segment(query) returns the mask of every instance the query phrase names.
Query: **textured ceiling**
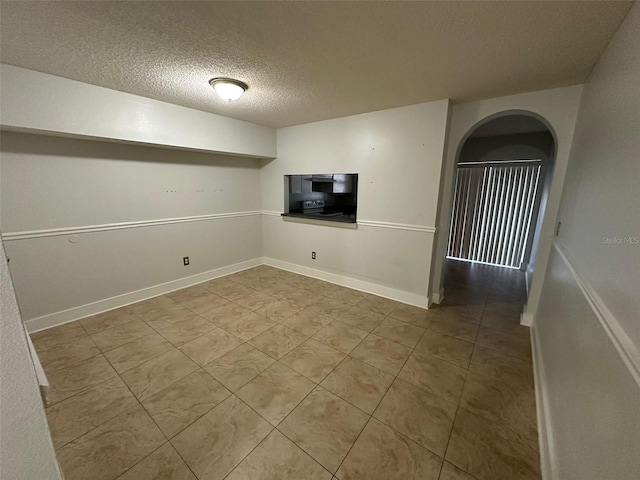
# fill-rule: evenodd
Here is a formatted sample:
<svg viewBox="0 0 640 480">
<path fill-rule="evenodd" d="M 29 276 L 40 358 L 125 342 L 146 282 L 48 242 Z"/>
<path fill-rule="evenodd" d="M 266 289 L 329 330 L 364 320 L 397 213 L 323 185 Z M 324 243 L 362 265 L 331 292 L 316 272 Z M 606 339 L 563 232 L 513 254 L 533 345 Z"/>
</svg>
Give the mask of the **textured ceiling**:
<svg viewBox="0 0 640 480">
<path fill-rule="evenodd" d="M 1 62 L 269 126 L 279 127 L 446 98 L 458 102 L 583 83 L 633 2 L 604 1 L 496 2 L 176 2 L 103 1 L 1 2 L 0 48 Z M 249 91 L 238 101 L 228 105 L 215 97 L 207 80 L 217 76 L 235 77 L 249 84 Z"/>
</svg>

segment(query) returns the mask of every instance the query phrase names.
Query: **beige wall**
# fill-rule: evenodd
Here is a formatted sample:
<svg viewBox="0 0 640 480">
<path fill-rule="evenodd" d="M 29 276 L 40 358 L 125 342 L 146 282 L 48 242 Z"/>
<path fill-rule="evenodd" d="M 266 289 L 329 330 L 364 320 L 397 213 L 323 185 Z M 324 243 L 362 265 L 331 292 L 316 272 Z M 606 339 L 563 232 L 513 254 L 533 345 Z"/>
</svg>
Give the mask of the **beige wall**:
<svg viewBox="0 0 640 480">
<path fill-rule="evenodd" d="M 448 112 L 448 100 L 439 101 L 286 128 L 278 130 L 278 159 L 262 162 L 262 206 L 266 211 L 283 212 L 283 176 L 287 174 L 326 173 L 359 173 L 357 230 L 289 222 L 276 215 L 265 215 L 264 220 L 264 251 L 266 257 L 320 275 L 331 274 L 331 279 L 411 303 L 426 306 L 429 274 Z M 317 251 L 317 260 L 311 260 L 311 251 Z"/>
</svg>

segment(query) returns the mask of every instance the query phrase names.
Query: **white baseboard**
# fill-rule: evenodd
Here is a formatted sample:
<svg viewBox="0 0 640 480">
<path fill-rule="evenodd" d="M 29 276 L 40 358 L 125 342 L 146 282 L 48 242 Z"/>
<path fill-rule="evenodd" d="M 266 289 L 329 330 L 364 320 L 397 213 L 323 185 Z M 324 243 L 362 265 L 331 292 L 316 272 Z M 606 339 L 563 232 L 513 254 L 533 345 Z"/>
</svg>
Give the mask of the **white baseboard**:
<svg viewBox="0 0 640 480">
<path fill-rule="evenodd" d="M 25 326 L 28 332 L 32 333 L 118 308 L 184 288 L 264 264 L 262 258 L 256 258 L 250 260 L 193 275 L 150 287 L 105 299 L 25 321 Z"/>
<path fill-rule="evenodd" d="M 525 311 L 521 314 L 520 319 L 520 325 L 531 327 L 533 325 L 534 319 L 535 318 L 534 314 L 530 312 Z"/>
<path fill-rule="evenodd" d="M 533 265 L 529 264 L 528 264 L 525 271 L 525 282 L 527 295 L 529 294 L 533 277 Z"/>
<path fill-rule="evenodd" d="M 127 293 L 25 321 L 26 330 L 31 333 L 57 326 L 128 305 L 184 288 L 264 264 L 296 273 L 387 298 L 425 309 L 429 303 L 428 297 L 345 276 L 323 271 L 270 258 L 256 258 L 250 260 L 212 270 L 191 276 L 182 278 L 158 285 Z"/>
<path fill-rule="evenodd" d="M 437 292 L 432 292 L 432 296 L 431 298 L 433 303 L 438 304 L 442 303 L 445 297 L 444 293 L 444 288 L 442 288 Z"/>
<path fill-rule="evenodd" d="M 545 372 L 541 353 L 539 350 L 539 343 L 536 330 L 534 326 L 530 331 L 531 337 L 536 405 L 540 461 L 540 468 L 542 480 L 556 480 L 553 467 L 554 463 L 553 454 L 553 440 L 551 427 L 550 423 L 547 384 L 545 377 Z"/>
<path fill-rule="evenodd" d="M 394 300 L 399 302 L 426 309 L 429 304 L 429 296 L 416 294 L 346 276 L 291 263 L 271 258 L 265 257 L 263 262 L 267 265 L 332 283 L 379 296 Z"/>
</svg>

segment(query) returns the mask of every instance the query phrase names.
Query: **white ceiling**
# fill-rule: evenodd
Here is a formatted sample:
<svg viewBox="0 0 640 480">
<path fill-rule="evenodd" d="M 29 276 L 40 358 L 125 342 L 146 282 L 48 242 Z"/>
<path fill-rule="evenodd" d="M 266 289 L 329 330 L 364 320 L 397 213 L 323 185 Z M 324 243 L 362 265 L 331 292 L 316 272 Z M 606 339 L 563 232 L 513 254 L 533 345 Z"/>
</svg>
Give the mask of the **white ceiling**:
<svg viewBox="0 0 640 480">
<path fill-rule="evenodd" d="M 633 2 L 606 1 L 492 2 L 217 2 L 1 1 L 0 50 L 1 62 L 269 126 L 280 127 L 446 98 L 459 102 L 582 83 L 610 40 Z M 249 84 L 249 91 L 238 101 L 227 105 L 215 97 L 207 80 L 217 76 L 232 76 Z"/>
</svg>

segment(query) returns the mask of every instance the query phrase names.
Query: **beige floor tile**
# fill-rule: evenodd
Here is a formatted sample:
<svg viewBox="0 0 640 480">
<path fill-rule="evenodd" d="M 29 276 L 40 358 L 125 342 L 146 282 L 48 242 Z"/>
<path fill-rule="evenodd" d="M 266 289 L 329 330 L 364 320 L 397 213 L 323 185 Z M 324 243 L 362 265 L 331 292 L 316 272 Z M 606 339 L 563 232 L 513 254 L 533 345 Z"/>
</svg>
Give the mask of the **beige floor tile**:
<svg viewBox="0 0 640 480">
<path fill-rule="evenodd" d="M 232 395 L 171 440 L 174 447 L 190 468 L 195 473 L 199 480 L 221 480 L 230 472 L 270 433 L 273 427 L 236 397 Z"/>
<path fill-rule="evenodd" d="M 177 350 L 172 350 L 129 370 L 121 375 L 122 378 L 137 398 L 142 400 L 151 396 L 175 382 L 183 378 L 198 369 L 198 366 L 185 355 Z"/>
<path fill-rule="evenodd" d="M 396 376 L 411 353 L 411 349 L 386 339 L 371 334 L 364 340 L 352 351 L 350 355 L 384 371 Z"/>
<path fill-rule="evenodd" d="M 471 343 L 475 343 L 477 334 L 479 328 L 479 324 L 470 322 L 455 317 L 441 316 L 439 315 L 430 323 L 429 330 L 454 337 Z"/>
<path fill-rule="evenodd" d="M 275 359 L 280 359 L 308 338 L 308 337 L 284 325 L 276 325 L 263 333 L 248 341 L 248 343 Z"/>
<path fill-rule="evenodd" d="M 195 362 L 202 366 L 207 364 L 226 353 L 232 350 L 244 342 L 219 327 L 214 327 L 211 331 L 179 347 L 181 351 L 191 358 Z"/>
<path fill-rule="evenodd" d="M 112 367 L 102 354 L 92 357 L 51 373 L 47 375 L 51 387 L 48 393 L 47 398 L 50 405 L 54 404 L 117 375 L 116 371 Z"/>
<path fill-rule="evenodd" d="M 37 351 L 39 359 L 43 367 L 48 374 L 52 372 L 69 366 L 80 361 L 90 358 L 96 355 L 100 354 L 100 350 L 89 336 L 84 336 L 49 349 Z"/>
<path fill-rule="evenodd" d="M 239 464 L 225 480 L 331 480 L 332 475 L 303 451 L 278 431 L 274 429 L 264 441 Z"/>
<path fill-rule="evenodd" d="M 494 375 L 485 375 L 476 371 L 469 371 L 460 402 L 462 407 L 482 417 L 508 427 L 535 440 L 537 436 L 537 429 L 535 395 L 534 390 L 526 384 L 523 389 L 522 382 L 508 377 L 498 377 Z"/>
<path fill-rule="evenodd" d="M 120 378 L 116 376 L 54 405 L 46 409 L 48 422 L 55 448 L 57 449 L 132 407 L 138 403 L 127 387 Z"/>
<path fill-rule="evenodd" d="M 156 357 L 166 352 L 175 348 L 172 344 L 159 334 L 154 332 L 112 350 L 107 351 L 104 355 L 119 374 Z"/>
<path fill-rule="evenodd" d="M 168 297 L 164 295 L 151 298 L 128 306 L 129 310 L 134 313 L 138 315 L 142 315 L 151 314 L 162 310 L 168 307 L 175 305 L 175 302 Z"/>
<path fill-rule="evenodd" d="M 318 386 L 277 428 L 328 470 L 335 473 L 344 458 L 362 430 L 367 421 L 369 416 L 355 407 L 322 388 Z"/>
<path fill-rule="evenodd" d="M 233 302 L 230 302 L 222 306 L 216 308 L 202 315 L 207 320 L 221 327 L 228 323 L 233 322 L 245 315 L 251 314 L 252 311 Z"/>
<path fill-rule="evenodd" d="M 207 291 L 204 291 L 204 293 L 185 300 L 180 303 L 187 308 L 202 316 L 206 315 L 209 311 L 226 305 L 230 303 L 229 300 Z"/>
<path fill-rule="evenodd" d="M 235 302 L 238 299 L 257 291 L 254 289 L 238 283 L 228 283 L 230 284 L 219 286 L 214 289 L 210 288 L 208 289 L 228 300 Z"/>
<path fill-rule="evenodd" d="M 237 396 L 245 402 L 272 424 L 277 425 L 307 396 L 316 385 L 310 380 L 280 363 L 276 363 L 263 372 L 236 392 Z"/>
<path fill-rule="evenodd" d="M 332 292 L 330 296 L 335 299 L 339 301 L 350 305 L 354 305 L 360 302 L 366 295 L 365 293 L 355 290 L 343 287 L 338 286 L 336 290 Z"/>
<path fill-rule="evenodd" d="M 473 344 L 448 335 L 441 334 L 429 329 L 425 333 L 416 347 L 416 351 L 424 352 L 455 364 L 464 368 L 468 367 L 474 346 Z"/>
<path fill-rule="evenodd" d="M 137 464 L 116 480 L 197 480 L 196 478 L 169 442 L 165 444 Z"/>
<path fill-rule="evenodd" d="M 140 405 L 136 405 L 93 430 L 61 448 L 57 453 L 66 480 L 105 480 L 115 478 L 162 445 L 166 441 L 163 435 Z"/>
<path fill-rule="evenodd" d="M 194 298 L 198 298 L 211 292 L 205 289 L 200 285 L 193 285 L 188 287 L 168 293 L 166 296 L 176 302 L 181 304 L 190 300 Z"/>
<path fill-rule="evenodd" d="M 257 349 L 248 344 L 244 344 L 217 359 L 205 366 L 205 370 L 229 389 L 234 392 L 253 379 L 273 364 L 275 360 Z"/>
<path fill-rule="evenodd" d="M 519 382 L 523 387 L 527 386 L 534 389 L 532 363 L 527 360 L 515 358 L 504 354 L 499 351 L 476 346 L 474 350 L 469 368 L 470 371 L 476 371 L 488 375 L 493 375 L 497 377 L 509 377 L 509 381 Z"/>
<path fill-rule="evenodd" d="M 175 346 L 180 346 L 197 338 L 207 333 L 215 328 L 214 324 L 199 316 L 190 319 L 181 321 L 165 327 L 158 328 L 157 331 Z"/>
<path fill-rule="evenodd" d="M 238 304 L 253 311 L 259 310 L 259 309 L 267 306 L 279 300 L 275 297 L 271 296 L 259 291 L 255 291 L 250 294 L 239 298 L 236 301 Z"/>
<path fill-rule="evenodd" d="M 440 480 L 475 480 L 472 476 L 454 466 L 448 462 L 444 461 L 443 464 L 439 479 Z"/>
<path fill-rule="evenodd" d="M 371 419 L 347 456 L 337 473 L 337 477 L 341 480 L 389 480 L 393 479 L 412 480 L 437 480 L 442 460 L 438 457 L 375 419 Z"/>
<path fill-rule="evenodd" d="M 256 310 L 257 313 L 279 323 L 287 319 L 302 310 L 302 308 L 298 306 L 282 300 L 278 300 Z"/>
<path fill-rule="evenodd" d="M 380 325 L 386 316 L 377 312 L 366 309 L 358 305 L 355 305 L 346 310 L 340 312 L 334 316 L 334 318 L 348 325 L 370 332 Z"/>
<path fill-rule="evenodd" d="M 359 307 L 369 310 L 373 312 L 379 313 L 385 316 L 389 315 L 394 309 L 398 308 L 404 304 L 382 297 L 370 294 L 365 294 L 364 298 L 358 303 Z"/>
<path fill-rule="evenodd" d="M 351 305 L 340 301 L 336 299 L 325 296 L 309 307 L 307 308 L 311 311 L 330 317 L 335 317 L 336 315 L 346 311 L 351 307 Z M 316 289 L 314 286 L 314 290 Z"/>
<path fill-rule="evenodd" d="M 373 416 L 402 434 L 441 457 L 444 455 L 456 412 L 457 405 L 431 394 L 400 379 L 396 379 L 376 410 Z"/>
<path fill-rule="evenodd" d="M 436 310 L 432 309 L 425 309 L 404 304 L 398 304 L 389 315 L 392 318 L 403 321 L 422 328 L 426 328 L 434 317 L 436 316 Z"/>
<path fill-rule="evenodd" d="M 334 296 L 342 287 L 336 284 L 325 281 L 319 281 L 314 287 L 313 291 L 323 296 L 331 298 L 343 302 Z"/>
<path fill-rule="evenodd" d="M 354 358 L 348 357 L 321 383 L 321 386 L 366 412 L 372 414 L 394 379 L 392 375 Z"/>
<path fill-rule="evenodd" d="M 412 349 L 417 344 L 425 330 L 425 329 L 405 322 L 388 317 L 371 332 L 376 335 L 401 344 Z"/>
<path fill-rule="evenodd" d="M 332 478 L 318 462 L 337 467 L 349 451 L 334 479 L 437 479 L 448 431 L 454 429 L 439 480 L 492 480 L 532 478 L 527 448 L 537 449 L 534 394 L 528 329 L 518 324 L 522 288 L 496 274 L 495 267 L 476 268 L 449 260 L 445 280 L 446 300 L 429 311 L 264 265 L 32 335 L 51 382 L 53 403 L 47 410 L 56 447 L 65 453 L 65 462 L 78 478 L 86 478 L 88 469 L 98 465 L 98 478 L 194 480 L 256 478 L 299 479 Z M 139 431 L 141 424 L 155 425 L 144 411 L 142 421 L 114 422 L 129 411 L 140 409 L 131 389 L 142 401 L 164 434 L 145 454 L 135 445 L 149 434 Z M 351 450 L 344 433 L 360 416 L 367 425 Z M 458 403 L 459 418 L 451 425 L 451 416 Z M 70 447 L 82 452 L 82 466 Z M 273 425 L 292 431 L 282 435 Z M 108 453 L 98 458 L 103 442 Z M 119 379 L 108 361 L 123 375 Z M 165 441 L 168 435 L 179 451 Z"/>
<path fill-rule="evenodd" d="M 323 315 L 313 310 L 309 307 L 296 313 L 282 322 L 282 324 L 287 326 L 307 336 L 311 336 L 317 333 L 321 329 L 335 321 L 330 316 Z"/>
<path fill-rule="evenodd" d="M 451 402 L 457 404 L 461 395 L 467 371 L 460 367 L 436 357 L 414 350 L 404 366 L 398 375 L 398 377 L 426 390 Z"/>
<path fill-rule="evenodd" d="M 154 309 L 146 313 L 139 314 L 140 318 L 146 322 L 155 329 L 164 328 L 177 323 L 196 318 L 199 316 L 194 312 L 180 304 L 173 302 L 173 303 L 162 308 Z"/>
<path fill-rule="evenodd" d="M 276 325 L 277 325 L 275 321 L 254 312 L 249 311 L 249 313 L 244 314 L 240 317 L 229 321 L 221 325 L 221 328 L 244 341 L 250 340 L 266 331 Z"/>
<path fill-rule="evenodd" d="M 312 338 L 345 353 L 349 353 L 367 337 L 368 333 L 367 331 L 345 324 L 339 321 L 335 321 L 319 330 Z"/>
<path fill-rule="evenodd" d="M 444 319 L 453 319 L 478 324 L 479 325 L 483 310 L 483 305 L 450 305 L 444 304 L 437 309 L 437 318 Z"/>
<path fill-rule="evenodd" d="M 107 329 L 135 321 L 139 321 L 141 319 L 127 307 L 123 307 L 79 320 L 80 322 L 85 329 L 89 334 L 94 334 Z"/>
<path fill-rule="evenodd" d="M 480 417 L 463 409 L 459 409 L 445 458 L 451 463 L 480 480 L 540 480 L 539 459 L 537 444 L 523 436 Z"/>
<path fill-rule="evenodd" d="M 347 355 L 312 339 L 308 339 L 281 359 L 282 363 L 313 381 L 317 383 L 321 382 Z"/>
<path fill-rule="evenodd" d="M 301 287 L 315 279 L 308 277 L 290 272 L 279 270 L 277 277 L 278 281 L 284 282 L 297 288 L 303 288 Z"/>
<path fill-rule="evenodd" d="M 267 294 L 281 299 L 289 293 L 297 289 L 290 285 L 276 280 L 269 283 L 260 285 L 257 289 L 262 292 Z"/>
<path fill-rule="evenodd" d="M 171 438 L 227 398 L 231 393 L 223 386 L 203 370 L 198 370 L 146 399 L 142 402 L 145 408 L 159 427 L 167 437 Z"/>
<path fill-rule="evenodd" d="M 295 289 L 285 293 L 282 298 L 287 301 L 294 304 L 304 308 L 308 307 L 312 305 L 324 297 L 312 293 L 306 290 L 300 289 Z"/>
<path fill-rule="evenodd" d="M 96 345 L 104 352 L 113 349 L 149 334 L 154 333 L 154 330 L 141 320 L 135 320 L 130 322 L 104 330 L 99 331 L 91 336 Z"/>
<path fill-rule="evenodd" d="M 201 283 L 200 286 L 205 289 L 214 293 L 218 290 L 227 286 L 239 283 L 233 280 L 232 275 L 228 275 L 223 277 L 218 278 L 205 282 Z"/>
<path fill-rule="evenodd" d="M 488 327 L 481 325 L 477 339 L 477 344 L 482 347 L 497 350 L 507 355 L 522 359 L 531 360 L 531 355 L 530 332 L 528 327 L 521 326 L 515 331 L 509 332 Z"/>
<path fill-rule="evenodd" d="M 30 336 L 35 348 L 39 352 L 74 341 L 82 337 L 86 337 L 88 335 L 86 331 L 79 322 L 72 322 L 70 323 L 31 334 Z"/>
</svg>

